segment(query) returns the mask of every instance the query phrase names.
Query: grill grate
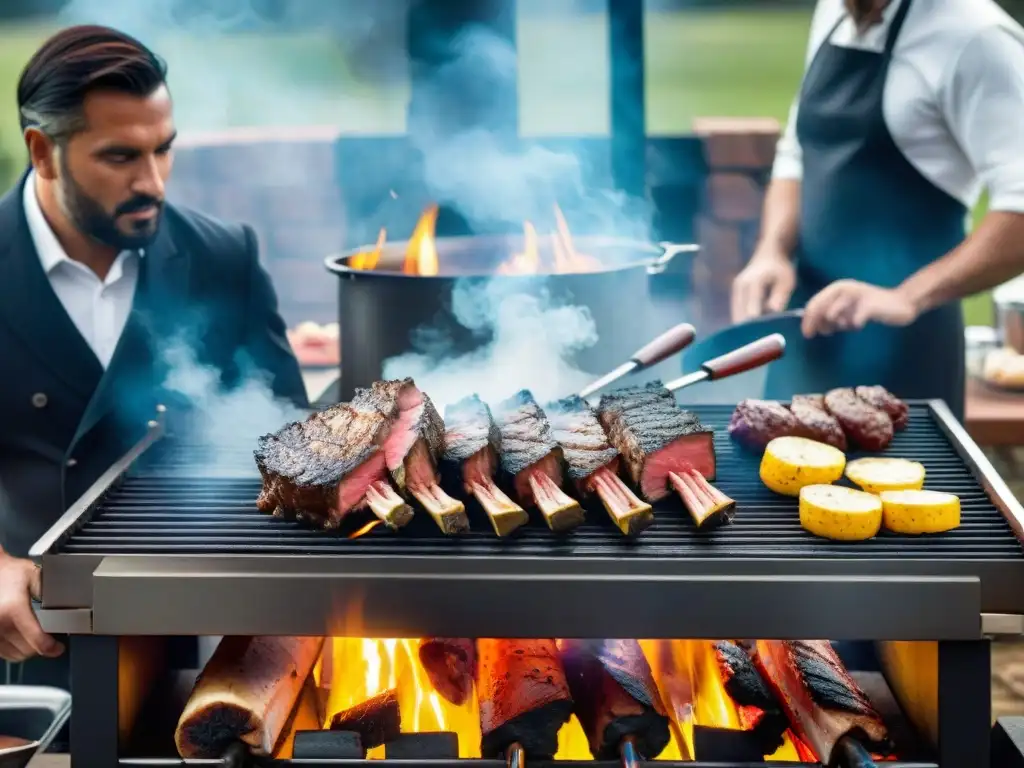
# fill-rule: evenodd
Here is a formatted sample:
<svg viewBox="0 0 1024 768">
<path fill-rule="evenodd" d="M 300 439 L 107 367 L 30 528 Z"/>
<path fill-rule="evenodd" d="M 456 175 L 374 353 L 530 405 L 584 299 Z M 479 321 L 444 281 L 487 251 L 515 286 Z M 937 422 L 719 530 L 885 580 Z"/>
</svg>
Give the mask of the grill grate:
<svg viewBox="0 0 1024 768">
<path fill-rule="evenodd" d="M 167 446 L 157 460 L 141 464 L 109 493 L 91 518 L 61 544 L 60 552 L 90 554 L 249 554 L 417 556 L 450 555 L 520 557 L 543 556 L 661 558 L 719 558 L 818 559 L 884 558 L 1024 563 L 1024 551 L 1009 526 L 950 443 L 925 405 L 913 405 L 909 428 L 898 434 L 886 454 L 919 460 L 927 468 L 927 488 L 958 494 L 962 504 L 962 524 L 958 531 L 918 538 L 881 534 L 872 541 L 857 543 L 830 542 L 808 535 L 799 525 L 795 500 L 776 496 L 763 487 L 758 478 L 758 457 L 740 451 L 724 432 L 733 408 L 725 406 L 693 407 L 707 425 L 714 428 L 718 467 L 716 485 L 738 502 L 734 524 L 709 532 L 697 532 L 680 503 L 673 498 L 656 506 L 656 523 L 635 541 L 622 538 L 600 506 L 590 509 L 587 522 L 569 535 L 559 536 L 548 531 L 537 515 L 513 539 L 501 540 L 494 535 L 482 511 L 470 505 L 471 533 L 457 538 L 442 537 L 427 514 L 420 510 L 410 525 L 396 535 L 380 526 L 356 539 L 346 538 L 358 525 L 332 535 L 299 524 L 259 514 L 253 503 L 261 485 L 249 452 L 219 453 L 217 463 L 203 462 L 199 453 L 183 445 Z"/>
</svg>

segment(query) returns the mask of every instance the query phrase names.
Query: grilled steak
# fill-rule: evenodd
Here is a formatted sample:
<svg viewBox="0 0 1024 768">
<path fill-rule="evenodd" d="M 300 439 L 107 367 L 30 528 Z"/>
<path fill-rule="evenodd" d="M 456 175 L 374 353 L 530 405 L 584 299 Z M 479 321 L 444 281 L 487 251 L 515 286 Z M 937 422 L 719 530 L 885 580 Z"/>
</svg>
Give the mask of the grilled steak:
<svg viewBox="0 0 1024 768">
<path fill-rule="evenodd" d="M 474 639 L 429 637 L 420 639 L 418 653 L 420 661 L 431 683 L 441 696 L 459 707 L 468 700 L 472 692 L 477 669 L 476 644 Z"/>
<path fill-rule="evenodd" d="M 825 396 L 826 407 L 836 418 L 842 426 L 850 441 L 862 448 L 871 451 L 881 451 L 891 443 L 894 435 L 892 421 L 886 412 L 876 408 L 858 397 L 852 388 L 840 388 L 829 391 Z"/>
<path fill-rule="evenodd" d="M 752 731 L 764 755 L 771 755 L 783 745 L 785 732 L 789 727 L 789 721 L 773 691 L 757 668 L 748 651 L 731 641 L 719 641 L 714 644 L 715 659 L 727 692 L 737 707 L 742 729 Z"/>
<path fill-rule="evenodd" d="M 736 406 L 728 426 L 728 434 L 747 449 L 758 451 L 763 450 L 771 440 L 783 436 L 793 436 L 801 434 L 801 424 L 796 415 L 779 402 L 756 399 L 745 399 Z"/>
<path fill-rule="evenodd" d="M 444 460 L 458 466 L 463 482 L 465 492 L 475 497 L 487 515 L 499 536 L 505 536 L 528 522 L 528 516 L 524 510 L 501 491 L 494 481 L 498 466 L 501 435 L 488 407 L 477 395 L 471 395 L 445 408 Z"/>
<path fill-rule="evenodd" d="M 412 518 L 412 511 L 388 484 L 385 454 L 381 447 L 390 427 L 392 415 L 381 409 L 364 393 L 359 393 L 350 404 L 342 404 L 311 415 L 307 420 L 287 425 L 277 432 L 260 437 L 254 456 L 264 484 L 256 503 L 260 511 L 287 516 L 297 516 L 322 527 L 333 528 L 350 512 L 368 505 L 377 516 L 392 528 L 402 527 Z"/>
<path fill-rule="evenodd" d="M 478 639 L 479 666 L 477 686 L 482 739 L 481 752 L 484 758 L 497 759 L 514 744 L 520 745 L 530 759 L 550 759 L 558 749 L 558 732 L 571 716 L 573 704 L 554 639 L 527 640 Z"/>
<path fill-rule="evenodd" d="M 382 411 L 396 416 L 383 445 L 387 467 L 399 491 L 410 494 L 426 509 L 445 534 L 465 532 L 469 527 L 464 505 L 448 496 L 440 487 L 436 465 L 442 454 L 444 441 L 444 423 L 429 397 L 418 389 L 411 377 L 402 380 L 378 381 L 372 384 L 366 396 Z"/>
<path fill-rule="evenodd" d="M 602 396 L 598 411 L 599 419 L 608 434 L 611 444 L 621 453 L 631 477 L 647 500 L 656 501 L 668 495 L 670 486 L 677 491 L 698 527 L 706 524 L 713 525 L 730 520 L 735 503 L 709 484 L 716 470 L 712 431 L 705 428 L 694 413 L 679 409 L 674 395 L 656 381 L 645 386 L 623 389 Z"/>
<path fill-rule="evenodd" d="M 570 692 L 575 704 L 575 712 L 587 737 L 593 757 L 598 760 L 611 760 L 617 757 L 623 739 L 633 737 L 639 755 L 647 760 L 657 757 L 667 745 L 670 738 L 669 723 L 649 666 L 638 642 L 634 640 L 608 640 L 604 641 L 560 640 L 558 645 Z"/>
<path fill-rule="evenodd" d="M 856 737 L 875 751 L 884 754 L 891 750 L 886 726 L 866 696 L 849 674 L 828 641 L 798 641 L 758 640 L 757 645 L 758 660 L 767 679 L 801 739 L 811 748 L 822 763 L 831 764 L 834 749 L 844 737 Z"/>
<path fill-rule="evenodd" d="M 893 422 L 894 429 L 898 431 L 903 429 L 907 426 L 909 419 L 909 408 L 907 404 L 895 396 L 882 386 L 877 385 L 873 386 L 859 386 L 854 389 L 857 396 L 874 407 L 887 413 Z"/>
<path fill-rule="evenodd" d="M 828 444 L 845 451 L 847 447 L 847 441 L 846 436 L 838 419 L 827 410 L 823 395 L 793 395 L 790 408 L 800 427 L 800 431 L 792 434 L 805 437 Z"/>
<path fill-rule="evenodd" d="M 522 390 L 495 407 L 494 416 L 501 435 L 500 456 L 503 469 L 513 477 L 515 492 L 522 504 L 538 506 L 551 530 L 564 531 L 583 523 L 584 515 L 580 504 L 562 492 L 561 450 L 553 436 L 547 417 L 528 390 Z"/>
<path fill-rule="evenodd" d="M 611 446 L 594 410 L 580 396 L 572 396 L 546 406 L 545 412 L 550 420 L 553 435 L 561 449 L 570 477 L 579 491 L 584 494 L 597 493 L 616 526 L 626 535 L 636 535 L 651 525 L 654 519 L 651 506 L 639 499 L 619 477 L 619 452 Z"/>
</svg>

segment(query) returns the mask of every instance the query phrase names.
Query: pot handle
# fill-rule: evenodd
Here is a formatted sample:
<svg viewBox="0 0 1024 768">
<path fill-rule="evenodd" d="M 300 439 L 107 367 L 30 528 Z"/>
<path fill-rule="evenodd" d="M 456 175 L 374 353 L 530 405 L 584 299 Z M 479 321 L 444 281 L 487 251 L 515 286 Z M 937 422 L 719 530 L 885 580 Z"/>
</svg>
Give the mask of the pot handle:
<svg viewBox="0 0 1024 768">
<path fill-rule="evenodd" d="M 663 253 L 647 265 L 647 273 L 650 275 L 655 275 L 663 273 L 676 256 L 682 253 L 695 253 L 700 251 L 700 246 L 697 244 L 682 244 L 667 242 L 659 242 L 658 247 L 662 249 Z"/>
</svg>

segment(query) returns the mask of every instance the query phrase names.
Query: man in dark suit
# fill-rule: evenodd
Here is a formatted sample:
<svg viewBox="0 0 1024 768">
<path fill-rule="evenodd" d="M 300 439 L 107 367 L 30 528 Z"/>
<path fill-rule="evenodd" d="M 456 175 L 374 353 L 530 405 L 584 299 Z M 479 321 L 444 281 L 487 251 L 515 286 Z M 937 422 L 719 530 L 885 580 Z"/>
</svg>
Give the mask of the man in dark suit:
<svg viewBox="0 0 1024 768">
<path fill-rule="evenodd" d="M 63 644 L 41 630 L 31 609 L 30 597 L 39 591 L 40 573 L 26 557 L 29 548 L 141 435 L 167 393 L 161 387 L 174 364 L 165 353 L 175 338 L 186 338 L 197 363 L 216 371 L 224 388 L 236 387 L 258 372 L 276 397 L 305 408 L 307 400 L 299 368 L 289 346 L 270 279 L 259 265 L 256 239 L 250 227 L 228 225 L 166 203 L 163 189 L 171 170 L 175 132 L 164 63 L 136 40 L 106 27 L 73 27 L 56 34 L 31 58 L 18 83 L 18 106 L 32 168 L 0 202 L 0 486 L 0 659 L 27 664 L 6 670 L 13 681 L 67 685 Z"/>
</svg>

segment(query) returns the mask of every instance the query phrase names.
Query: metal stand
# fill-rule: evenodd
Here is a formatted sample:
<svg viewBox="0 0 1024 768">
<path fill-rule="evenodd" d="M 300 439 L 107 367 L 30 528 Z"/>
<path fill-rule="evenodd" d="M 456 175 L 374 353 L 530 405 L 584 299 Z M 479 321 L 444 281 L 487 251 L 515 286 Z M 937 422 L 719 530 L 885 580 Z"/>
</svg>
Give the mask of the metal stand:
<svg viewBox="0 0 1024 768">
<path fill-rule="evenodd" d="M 70 753 L 72 768 L 104 768 L 117 765 L 119 754 L 118 703 L 119 641 L 118 637 L 95 635 L 76 635 L 70 637 L 72 702 L 70 726 Z"/>
<path fill-rule="evenodd" d="M 990 641 L 986 640 L 972 641 L 940 641 L 938 645 L 938 678 L 939 765 L 943 768 L 980 768 L 990 765 L 991 715 L 990 683 L 991 661 Z"/>
</svg>

